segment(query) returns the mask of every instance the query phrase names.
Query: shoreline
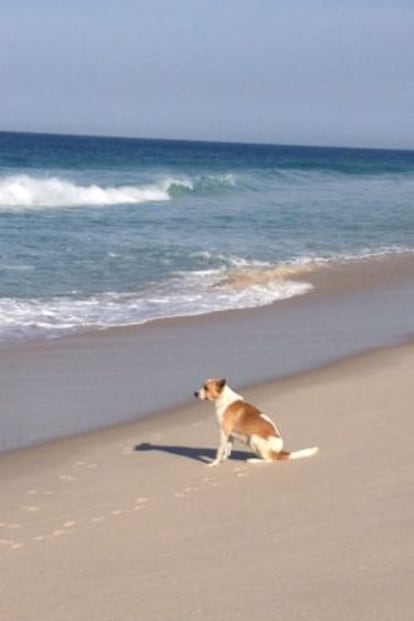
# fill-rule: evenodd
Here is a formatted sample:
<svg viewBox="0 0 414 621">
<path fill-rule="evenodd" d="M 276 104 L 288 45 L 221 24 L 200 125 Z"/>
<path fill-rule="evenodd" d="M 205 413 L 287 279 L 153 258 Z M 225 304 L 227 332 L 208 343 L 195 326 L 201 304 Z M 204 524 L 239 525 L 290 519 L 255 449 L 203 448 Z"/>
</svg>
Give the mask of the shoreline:
<svg viewBox="0 0 414 621">
<path fill-rule="evenodd" d="M 66 447 L 94 443 L 107 438 L 112 441 L 117 437 L 123 437 L 137 431 L 140 435 L 146 428 L 152 432 L 155 428 L 172 427 L 194 420 L 195 400 L 190 395 L 187 400 L 143 415 L 136 419 L 110 424 L 102 427 L 50 439 L 37 443 L 14 448 L 0 452 L 0 466 L 9 460 L 13 461 L 23 459 L 34 452 L 45 455 L 50 451 L 54 455 Z M 375 361 L 379 358 L 388 361 L 405 352 L 409 352 L 414 346 L 414 336 L 386 346 L 380 346 L 341 357 L 331 359 L 317 366 L 310 367 L 290 374 L 240 385 L 232 384 L 232 387 L 242 392 L 243 396 L 251 394 L 271 394 L 276 390 L 282 393 L 288 389 L 290 385 L 301 385 L 306 386 L 316 380 L 321 376 L 328 379 L 342 369 L 349 369 L 366 368 L 370 361 Z M 194 389 L 199 388 L 195 384 Z"/>
<path fill-rule="evenodd" d="M 278 280 L 277 271 L 281 272 L 281 280 L 288 280 L 311 285 L 311 288 L 303 293 L 295 294 L 290 297 L 276 300 L 270 303 L 253 306 L 227 308 L 185 315 L 169 315 L 151 318 L 141 322 L 101 327 L 86 328 L 52 337 L 43 335 L 22 339 L 0 341 L 0 352 L 28 346 L 70 341 L 79 338 L 91 338 L 109 333 L 136 330 L 154 326 L 160 326 L 165 323 L 182 322 L 236 313 L 249 313 L 281 305 L 299 303 L 303 300 L 312 299 L 316 296 L 331 295 L 341 296 L 361 292 L 366 292 L 410 280 L 414 286 L 414 250 L 400 250 L 395 252 L 374 254 L 368 256 L 328 259 L 319 259 L 301 264 L 281 264 L 272 268 L 249 268 L 247 272 L 256 272 L 260 281 L 260 274 L 272 273 L 267 281 Z M 237 279 L 237 274 L 246 271 L 242 268 L 234 268 L 230 280 Z M 354 277 L 358 270 L 358 278 Z M 233 288 L 238 288 L 236 283 Z"/>
<path fill-rule="evenodd" d="M 260 308 L 224 311 L 206 315 L 158 320 L 142 325 L 117 328 L 49 341 L 24 343 L 14 347 L 3 347 L 0 362 L 2 420 L 0 424 L 0 452 L 42 443 L 57 437 L 70 436 L 143 418 L 187 403 L 193 390 L 207 376 L 222 376 L 241 387 L 288 376 L 363 352 L 410 341 L 414 332 L 411 310 L 414 306 L 414 252 L 388 260 L 381 258 L 309 273 L 308 277 L 314 281 L 314 288 L 310 293 Z"/>
<path fill-rule="evenodd" d="M 0 586 L 3 611 L 8 619 L 29 618 L 33 621 L 84 621 L 98 617 L 104 621 L 138 615 L 149 621 L 178 621 L 184 618 L 243 620 L 255 618 L 273 619 L 275 608 L 281 616 L 319 621 L 376 620 L 379 616 L 409 621 L 414 598 L 410 580 L 412 561 L 410 539 L 413 520 L 411 426 L 414 344 L 369 352 L 325 367 L 243 390 L 243 396 L 269 414 L 279 425 L 289 451 L 317 444 L 321 451 L 311 459 L 256 466 L 244 462 L 249 452 L 239 443 L 228 461 L 213 470 L 204 467 L 214 457 L 219 435 L 212 406 L 194 399 L 192 405 L 129 424 L 0 455 L 2 506 L 0 526 L 0 557 L 5 577 Z"/>
</svg>

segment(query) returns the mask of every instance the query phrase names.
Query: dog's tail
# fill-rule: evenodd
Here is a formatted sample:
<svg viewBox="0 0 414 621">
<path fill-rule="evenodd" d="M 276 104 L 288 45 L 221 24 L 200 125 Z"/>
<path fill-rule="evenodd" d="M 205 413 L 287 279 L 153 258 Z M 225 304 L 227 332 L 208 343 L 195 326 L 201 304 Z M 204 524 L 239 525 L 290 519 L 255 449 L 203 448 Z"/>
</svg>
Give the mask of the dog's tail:
<svg viewBox="0 0 414 621">
<path fill-rule="evenodd" d="M 304 458 L 313 456 L 318 452 L 319 448 L 317 447 L 310 447 L 312 448 L 307 448 L 291 452 L 286 451 L 282 451 L 278 453 L 274 453 L 274 458 L 278 460 L 282 459 L 283 460 L 288 460 Z"/>
</svg>

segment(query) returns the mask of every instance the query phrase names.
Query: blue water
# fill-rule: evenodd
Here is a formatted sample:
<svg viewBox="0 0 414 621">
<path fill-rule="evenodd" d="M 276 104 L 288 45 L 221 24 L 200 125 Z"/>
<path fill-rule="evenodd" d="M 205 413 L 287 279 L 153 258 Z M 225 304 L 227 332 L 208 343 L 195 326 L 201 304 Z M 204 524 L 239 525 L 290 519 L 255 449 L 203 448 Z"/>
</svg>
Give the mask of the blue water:
<svg viewBox="0 0 414 621">
<path fill-rule="evenodd" d="M 7 341 L 58 336 L 78 331 L 144 322 L 157 317 L 205 313 L 214 310 L 258 306 L 296 295 L 305 295 L 311 289 L 306 280 L 307 270 L 319 262 L 414 250 L 414 152 L 299 147 L 0 133 L 0 340 Z"/>
</svg>

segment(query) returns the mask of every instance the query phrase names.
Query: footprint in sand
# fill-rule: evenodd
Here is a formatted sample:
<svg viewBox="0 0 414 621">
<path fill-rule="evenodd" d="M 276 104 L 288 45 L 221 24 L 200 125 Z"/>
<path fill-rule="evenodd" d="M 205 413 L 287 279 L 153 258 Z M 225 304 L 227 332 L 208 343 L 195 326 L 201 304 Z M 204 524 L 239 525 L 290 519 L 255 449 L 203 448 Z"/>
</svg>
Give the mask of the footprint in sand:
<svg viewBox="0 0 414 621">
<path fill-rule="evenodd" d="M 15 540 L 5 539 L 0 539 L 0 546 L 3 546 L 9 548 L 7 549 L 17 550 L 22 548 L 24 544 L 20 542 L 16 542 Z"/>
<path fill-rule="evenodd" d="M 26 491 L 26 495 L 31 496 L 36 496 L 41 495 L 46 497 L 47 496 L 52 496 L 53 494 L 53 492 L 49 490 L 45 490 L 43 491 L 35 489 L 31 489 Z"/>
<path fill-rule="evenodd" d="M 244 468 L 236 467 L 234 468 L 233 469 L 234 474 L 235 473 L 237 477 L 246 477 L 248 473 L 246 469 Z"/>
<path fill-rule="evenodd" d="M 135 503 L 140 505 L 144 504 L 148 502 L 148 498 L 146 497 L 138 497 L 137 499 L 136 497 Z"/>
<path fill-rule="evenodd" d="M 74 466 L 78 468 L 82 468 L 93 469 L 97 467 L 97 464 L 95 463 L 91 463 L 83 460 L 79 460 L 79 461 L 74 462 Z"/>
<path fill-rule="evenodd" d="M 137 497 L 135 501 L 135 505 L 132 510 L 137 512 L 143 509 L 146 509 L 147 507 L 148 498 L 146 497 Z"/>
<path fill-rule="evenodd" d="M 182 498 L 187 496 L 195 492 L 199 491 L 199 488 L 195 487 L 187 487 L 179 491 L 174 492 L 174 497 L 178 498 Z"/>
<path fill-rule="evenodd" d="M 40 511 L 40 507 L 39 506 L 31 505 L 24 505 L 19 508 L 22 510 L 28 512 L 36 512 Z"/>
<path fill-rule="evenodd" d="M 0 527 L 7 531 L 6 532 L 5 534 L 12 536 L 11 530 L 12 531 L 16 531 L 20 529 L 21 525 L 17 523 L 12 523 L 8 524 L 3 522 L 0 525 Z M 0 543 L 4 544 L 8 541 L 12 541 L 8 539 L 3 538 L 5 539 L 0 539 Z"/>
<path fill-rule="evenodd" d="M 71 482 L 76 481 L 76 477 L 71 476 L 73 475 L 61 474 L 63 475 L 59 475 L 59 479 L 65 482 Z"/>
<path fill-rule="evenodd" d="M 76 521 L 68 521 L 63 523 L 61 527 L 54 530 L 52 532 L 50 535 L 39 535 L 32 537 L 33 541 L 40 542 L 44 541 L 52 537 L 56 538 L 70 533 L 76 524 Z"/>
</svg>

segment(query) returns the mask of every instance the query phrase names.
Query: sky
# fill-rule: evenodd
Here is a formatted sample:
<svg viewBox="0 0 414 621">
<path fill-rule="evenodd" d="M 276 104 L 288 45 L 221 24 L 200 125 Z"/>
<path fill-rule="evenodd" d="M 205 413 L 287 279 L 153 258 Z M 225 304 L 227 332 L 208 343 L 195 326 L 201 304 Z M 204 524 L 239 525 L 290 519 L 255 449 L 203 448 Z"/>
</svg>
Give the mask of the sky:
<svg viewBox="0 0 414 621">
<path fill-rule="evenodd" d="M 414 0 L 0 0 L 0 130 L 267 143 L 414 149 Z"/>
</svg>

